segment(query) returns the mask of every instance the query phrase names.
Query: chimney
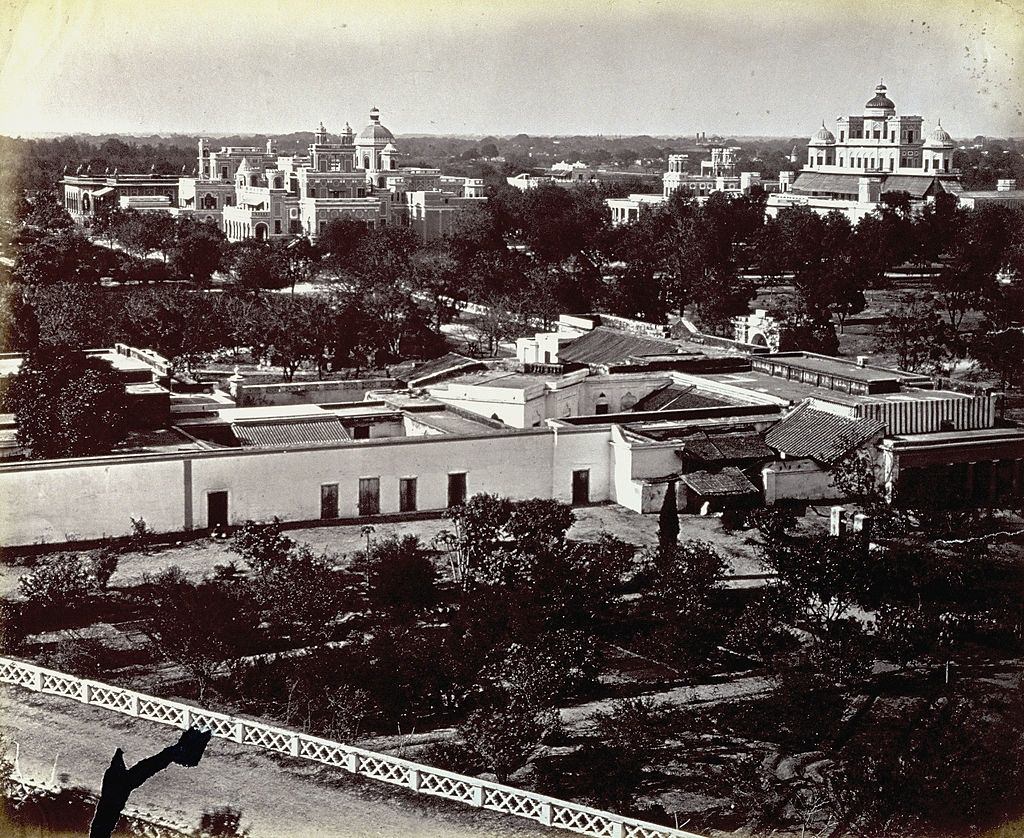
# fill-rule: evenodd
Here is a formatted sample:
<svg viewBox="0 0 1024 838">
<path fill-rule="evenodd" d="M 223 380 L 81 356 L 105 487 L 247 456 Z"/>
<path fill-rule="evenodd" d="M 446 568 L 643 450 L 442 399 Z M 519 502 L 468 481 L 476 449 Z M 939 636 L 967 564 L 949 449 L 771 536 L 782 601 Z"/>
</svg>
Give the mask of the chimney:
<svg viewBox="0 0 1024 838">
<path fill-rule="evenodd" d="M 865 368 L 869 356 L 863 355 L 858 355 L 856 359 L 856 365 L 861 368 Z"/>
</svg>

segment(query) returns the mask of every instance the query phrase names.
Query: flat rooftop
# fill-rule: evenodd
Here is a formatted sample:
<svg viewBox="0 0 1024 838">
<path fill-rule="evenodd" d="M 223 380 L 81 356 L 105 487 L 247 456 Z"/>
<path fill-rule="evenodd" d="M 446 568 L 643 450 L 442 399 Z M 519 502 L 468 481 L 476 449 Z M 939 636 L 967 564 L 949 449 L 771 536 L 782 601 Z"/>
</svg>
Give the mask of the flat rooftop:
<svg viewBox="0 0 1024 838">
<path fill-rule="evenodd" d="M 753 357 L 751 361 L 753 365 L 775 365 L 810 371 L 827 375 L 840 377 L 869 384 L 885 381 L 908 381 L 923 382 L 931 380 L 926 376 L 903 370 L 866 365 L 860 365 L 851 360 L 808 353 L 780 353 Z"/>
<path fill-rule="evenodd" d="M 969 394 L 952 391 L 906 388 L 897 392 L 859 395 L 848 393 L 755 371 L 734 373 L 701 374 L 700 378 L 782 398 L 794 402 L 810 398 L 846 405 L 903 403 L 929 401 L 951 401 L 972 398 Z"/>
<path fill-rule="evenodd" d="M 111 364 L 114 369 L 119 372 L 143 373 L 152 374 L 152 367 L 148 364 L 135 358 L 121 354 L 112 349 L 106 349 L 98 350 L 84 350 L 89 357 L 98 357 Z M 0 358 L 0 378 L 16 375 L 25 357 L 18 353 L 5 353 Z"/>
</svg>

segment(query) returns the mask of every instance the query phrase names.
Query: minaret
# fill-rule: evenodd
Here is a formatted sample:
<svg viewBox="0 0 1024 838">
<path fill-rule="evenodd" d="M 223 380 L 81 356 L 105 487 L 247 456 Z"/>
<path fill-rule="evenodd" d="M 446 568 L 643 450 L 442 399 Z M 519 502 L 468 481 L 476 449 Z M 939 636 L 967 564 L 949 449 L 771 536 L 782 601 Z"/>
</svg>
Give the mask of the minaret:
<svg viewBox="0 0 1024 838">
<path fill-rule="evenodd" d="M 318 129 L 315 133 L 314 140 L 315 144 L 327 144 L 327 131 L 322 121 L 321 121 Z"/>
</svg>

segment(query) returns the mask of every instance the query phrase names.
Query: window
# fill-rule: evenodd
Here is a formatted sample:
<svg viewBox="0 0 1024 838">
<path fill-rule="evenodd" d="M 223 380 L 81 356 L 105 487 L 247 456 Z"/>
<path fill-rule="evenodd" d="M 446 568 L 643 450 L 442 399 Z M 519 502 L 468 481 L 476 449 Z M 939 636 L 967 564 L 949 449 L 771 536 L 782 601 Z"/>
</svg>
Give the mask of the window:
<svg viewBox="0 0 1024 838">
<path fill-rule="evenodd" d="M 845 131 L 841 129 L 840 134 L 840 142 L 843 142 L 845 138 Z"/>
<path fill-rule="evenodd" d="M 448 477 L 447 504 L 449 508 L 463 505 L 466 500 L 467 486 L 466 473 L 462 472 L 460 473 L 450 473 Z"/>
<path fill-rule="evenodd" d="M 274 219 L 274 230 L 275 234 L 280 234 L 282 231 L 282 227 L 280 219 Z"/>
<path fill-rule="evenodd" d="M 399 511 L 404 512 L 412 512 L 417 510 L 417 479 L 413 477 L 399 479 Z"/>
<path fill-rule="evenodd" d="M 379 495 L 379 486 L 380 482 L 379 477 L 359 478 L 359 512 L 360 516 L 371 516 L 380 514 Z"/>
<path fill-rule="evenodd" d="M 338 483 L 324 484 L 320 486 L 320 518 L 323 520 L 333 519 L 338 517 Z"/>
<path fill-rule="evenodd" d="M 370 439 L 370 425 L 360 425 L 353 428 L 353 438 L 357 440 L 362 439 Z"/>
</svg>

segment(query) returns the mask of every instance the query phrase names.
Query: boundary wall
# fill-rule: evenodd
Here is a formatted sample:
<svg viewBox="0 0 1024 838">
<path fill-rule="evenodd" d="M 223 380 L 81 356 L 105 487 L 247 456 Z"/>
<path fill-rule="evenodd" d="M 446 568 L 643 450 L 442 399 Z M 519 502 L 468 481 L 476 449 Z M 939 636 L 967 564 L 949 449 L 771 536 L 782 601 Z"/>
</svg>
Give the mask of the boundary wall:
<svg viewBox="0 0 1024 838">
<path fill-rule="evenodd" d="M 229 525 L 277 517 L 286 522 L 352 519 L 414 511 L 441 511 L 449 505 L 450 475 L 464 475 L 465 497 L 485 491 L 517 499 L 539 498 L 573 501 L 573 471 L 588 471 L 589 503 L 613 500 L 610 473 L 610 427 L 550 428 L 499 431 L 473 437 L 441 435 L 394 437 L 320 445 L 261 448 L 257 447 L 0 463 L 0 546 L 24 546 L 97 540 L 127 534 L 133 519 L 142 519 L 153 533 L 175 533 L 209 529 L 218 518 Z M 415 480 L 413 508 L 403 508 L 402 487 Z M 375 509 L 359 499 L 369 484 L 377 494 Z M 337 501 L 327 512 L 322 504 L 322 492 L 334 493 Z"/>
<path fill-rule="evenodd" d="M 492 782 L 450 772 L 387 755 L 285 729 L 77 677 L 9 658 L 0 657 L 0 682 L 51 695 L 61 696 L 133 717 L 183 729 L 194 728 L 211 731 L 215 737 L 327 765 L 416 792 L 535 821 L 546 826 L 557 827 L 595 838 L 701 838 L 691 833 L 622 816 Z"/>
</svg>

